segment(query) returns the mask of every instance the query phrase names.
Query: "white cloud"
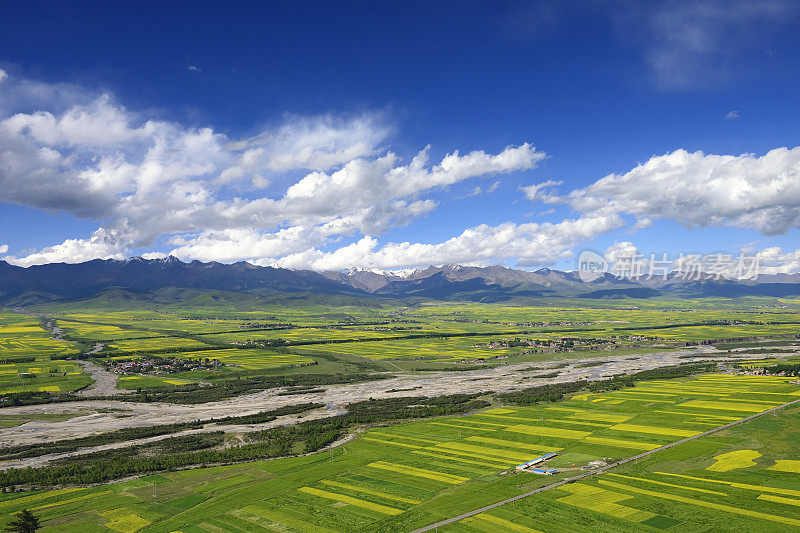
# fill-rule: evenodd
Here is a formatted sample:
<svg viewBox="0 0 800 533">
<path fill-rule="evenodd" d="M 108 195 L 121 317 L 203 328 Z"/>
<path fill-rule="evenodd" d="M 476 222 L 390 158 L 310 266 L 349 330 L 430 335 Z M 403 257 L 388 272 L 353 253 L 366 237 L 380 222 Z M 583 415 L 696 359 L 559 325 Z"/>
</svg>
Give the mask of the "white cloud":
<svg viewBox="0 0 800 533">
<path fill-rule="evenodd" d="M 613 245 L 607 248 L 603 254 L 605 259 L 610 266 L 609 272 L 615 276 L 629 278 L 636 278 L 650 275 L 650 260 L 651 256 L 642 254 L 634 243 L 627 241 L 618 242 L 616 240 Z M 672 269 L 667 266 L 667 270 Z M 654 259 L 660 259 L 653 256 Z"/>
<path fill-rule="evenodd" d="M 765 56 L 768 43 L 784 29 L 794 26 L 798 10 L 798 3 L 787 0 L 671 0 L 654 5 L 646 3 L 626 5 L 625 9 L 617 9 L 614 14 L 622 39 L 635 41 L 643 47 L 645 59 L 657 84 L 667 89 L 685 89 L 727 82 L 742 74 L 744 63 L 753 62 L 753 56 Z"/>
<path fill-rule="evenodd" d="M 779 247 L 770 247 L 757 252 L 759 264 L 759 272 L 766 274 L 792 274 L 800 272 L 800 249 L 792 251 L 785 252 Z"/>
<path fill-rule="evenodd" d="M 207 261 L 231 262 L 245 259 L 253 261 L 257 261 L 262 258 L 273 258 L 292 253 L 297 253 L 318 242 L 313 228 L 294 227 L 280 230 L 274 233 L 264 234 L 254 230 L 242 228 L 224 230 L 218 232 L 207 230 L 190 239 L 179 238 L 173 239 L 172 244 L 178 246 L 170 251 L 170 255 L 186 260 L 195 259 Z"/>
<path fill-rule="evenodd" d="M 168 254 L 160 252 L 147 252 L 142 254 L 141 255 L 142 258 L 148 260 L 158 259 L 162 259 L 166 258 Z"/>
<path fill-rule="evenodd" d="M 389 243 L 379 248 L 377 239 L 365 237 L 355 243 L 331 252 L 323 252 L 315 249 L 288 255 L 272 263 L 277 266 L 323 270 L 337 270 L 355 265 L 370 269 L 393 269 L 455 263 L 461 264 L 486 265 L 509 259 L 521 266 L 552 264 L 561 259 L 571 257 L 573 247 L 622 226 L 622 220 L 613 215 L 598 214 L 593 216 L 565 220 L 558 223 L 536 223 L 516 224 L 509 222 L 494 226 L 484 224 L 467 229 L 459 235 L 437 244 L 417 243 Z"/>
<path fill-rule="evenodd" d="M 80 261 L 96 257 L 122 257 L 130 248 L 149 247 L 158 237 L 172 238 L 176 254 L 184 258 L 276 260 L 282 256 L 323 247 L 343 237 L 373 236 L 432 212 L 437 202 L 420 196 L 462 181 L 534 168 L 546 155 L 529 144 L 508 147 L 494 154 L 478 149 L 465 154 L 455 151 L 432 163 L 426 147 L 405 164 L 398 155 L 381 146 L 392 130 L 382 114 L 365 114 L 348 118 L 330 116 L 310 117 L 287 116 L 282 122 L 248 138 L 233 139 L 210 128 L 191 128 L 131 112 L 105 94 L 89 98 L 79 90 L 13 80 L 7 110 L 32 91 L 30 106 L 53 95 L 60 105 L 31 112 L 0 115 L 0 201 L 96 220 L 101 225 L 89 239 L 73 238 L 12 261 L 24 265 L 55 261 Z M 299 170 L 302 177 L 289 184 L 282 196 L 265 195 L 266 191 L 286 183 Z M 61 106 L 72 94 L 76 103 Z"/>
<path fill-rule="evenodd" d="M 603 254 L 606 261 L 610 263 L 614 263 L 620 260 L 636 258 L 640 255 L 639 250 L 635 244 L 629 241 L 625 241 L 621 242 L 615 241 L 613 245 L 608 247 Z"/>
<path fill-rule="evenodd" d="M 324 171 L 337 167 L 352 160 L 372 156 L 378 153 L 380 144 L 386 140 L 392 130 L 385 122 L 385 117 L 379 113 L 361 115 L 346 119 L 329 115 L 310 117 L 286 116 L 283 123 L 274 128 L 268 129 L 250 138 L 228 142 L 226 148 L 238 154 L 232 166 L 221 172 L 218 181 L 225 182 L 235 180 L 258 168 L 261 172 L 306 169 Z"/>
<path fill-rule="evenodd" d="M 493 184 L 485 188 L 480 185 L 475 186 L 470 192 L 458 198 L 459 199 L 463 199 L 478 196 L 484 194 L 490 194 L 496 191 L 499 187 L 501 183 L 498 179 Z"/>
<path fill-rule="evenodd" d="M 171 255 L 184 259 L 196 258 L 206 261 L 230 261 L 246 259 L 256 264 L 292 268 L 308 268 L 318 270 L 340 270 L 355 266 L 371 269 L 394 269 L 452 263 L 485 265 L 501 261 L 510 260 L 521 265 L 553 264 L 560 259 L 570 257 L 575 246 L 619 227 L 623 222 L 616 216 L 599 215 L 556 223 L 542 223 L 516 224 L 509 222 L 495 226 L 483 224 L 466 230 L 459 235 L 440 243 L 391 243 L 381 246 L 376 238 L 367 235 L 354 242 L 331 251 L 321 251 L 318 246 L 326 241 L 325 226 L 321 228 L 294 227 L 266 234 L 251 230 L 231 230 L 223 232 L 205 232 L 191 239 L 176 238 L 171 242 L 178 247 L 170 251 Z M 339 227 L 333 233 L 343 233 Z"/>
<path fill-rule="evenodd" d="M 584 188 L 573 191 L 564 197 L 548 197 L 549 202 L 558 201 L 563 202 L 584 213 L 590 213 L 599 209 L 632 215 L 637 218 L 639 227 L 647 226 L 655 219 L 663 218 L 675 220 L 688 227 L 727 226 L 754 229 L 768 235 L 783 234 L 790 228 L 800 227 L 800 147 L 773 149 L 761 157 L 750 154 L 737 156 L 715 155 L 679 150 L 660 156 L 655 156 L 624 174 L 611 174 Z"/>
<path fill-rule="evenodd" d="M 539 201 L 545 203 L 558 203 L 558 198 L 552 191 L 552 189 L 562 184 L 562 181 L 552 180 L 548 180 L 541 183 L 523 187 L 520 189 L 523 191 L 526 198 L 531 201 Z"/>
<path fill-rule="evenodd" d="M 740 112 L 737 110 L 731 110 L 725 115 L 725 119 L 730 120 L 736 120 L 740 118 Z"/>
<path fill-rule="evenodd" d="M 0 246 L 0 254 L 4 254 L 8 252 L 9 247 L 7 244 L 3 244 L 1 245 Z"/>
<path fill-rule="evenodd" d="M 19 113 L 2 121 L 5 134 L 27 138 L 33 142 L 45 145 L 64 146 L 88 148 L 112 145 L 149 138 L 165 127 L 165 123 L 147 122 L 138 127 L 131 127 L 131 121 L 136 118 L 122 108 L 114 105 L 109 95 L 102 95 L 88 105 L 76 105 L 57 117 L 47 111 L 39 111 L 29 114 Z"/>
<path fill-rule="evenodd" d="M 271 184 L 270 180 L 262 176 L 253 176 L 252 181 L 253 187 L 259 189 L 265 189 Z"/>
<path fill-rule="evenodd" d="M 48 263 L 75 263 L 95 259 L 125 259 L 125 247 L 120 245 L 114 234 L 100 228 L 88 239 L 68 239 L 60 244 L 44 248 L 38 252 L 19 258 L 10 255 L 5 258 L 9 263 L 25 267 L 33 265 Z"/>
<path fill-rule="evenodd" d="M 203 72 L 201 71 L 203 70 L 198 67 L 193 65 L 189 65 L 186 69 L 192 72 L 198 72 L 196 73 Z"/>
<path fill-rule="evenodd" d="M 317 226 L 293 226 L 274 232 L 262 232 L 249 228 L 239 228 L 220 231 L 204 231 L 190 238 L 175 237 L 169 243 L 177 247 L 171 250 L 170 254 L 182 259 L 193 259 L 226 262 L 241 260 L 248 260 L 258 264 L 272 264 L 287 255 L 310 251 L 334 238 L 341 236 L 364 234 L 377 235 L 389 227 L 405 224 L 412 219 L 426 214 L 435 208 L 435 203 L 430 200 L 407 203 L 403 201 L 366 208 L 351 215 L 337 218 Z"/>
<path fill-rule="evenodd" d="M 8 75 L 6 71 L 2 69 L 0 69 L 0 83 L 2 83 L 7 77 L 8 79 Z"/>
<path fill-rule="evenodd" d="M 31 97 L 37 102 L 49 94 L 59 104 L 52 109 L 0 115 L 0 200 L 97 221 L 99 227 L 89 238 L 75 238 L 8 261 L 24 266 L 55 261 L 75 262 L 95 258 L 122 258 L 133 248 L 148 248 L 159 238 L 171 244 L 171 253 L 185 260 L 250 261 L 260 264 L 321 269 L 363 268 L 392 269 L 448 263 L 486 264 L 509 260 L 521 266 L 551 264 L 570 256 L 573 248 L 630 223 L 622 217 L 633 217 L 633 228 L 646 227 L 659 219 L 672 219 L 688 226 L 735 226 L 777 235 L 800 225 L 800 148 L 778 148 L 763 155 L 712 155 L 681 150 L 653 157 L 625 173 L 609 175 L 588 186 L 559 197 L 553 190 L 563 183 L 551 180 L 521 188 L 527 199 L 548 204 L 565 203 L 579 213 L 558 223 L 477 225 L 441 242 L 382 242 L 377 238 L 390 228 L 406 225 L 433 212 L 438 204 L 430 195 L 467 180 L 494 179 L 471 186 L 472 195 L 495 191 L 506 173 L 533 169 L 548 156 L 527 142 L 495 151 L 452 152 L 432 162 L 428 146 L 408 160 L 382 146 L 393 131 L 382 114 L 364 114 L 353 117 L 285 117 L 283 121 L 247 138 L 233 139 L 208 127 L 192 128 L 129 111 L 106 94 L 89 98 L 72 88 L 40 86 Z M 36 84 L 8 79 L 12 94 L 21 94 Z M 613 254 L 634 246 L 628 241 L 615 244 Z M 57 108 L 71 96 L 75 102 Z M 150 252 L 147 257 L 162 257 L 160 252 Z"/>
</svg>

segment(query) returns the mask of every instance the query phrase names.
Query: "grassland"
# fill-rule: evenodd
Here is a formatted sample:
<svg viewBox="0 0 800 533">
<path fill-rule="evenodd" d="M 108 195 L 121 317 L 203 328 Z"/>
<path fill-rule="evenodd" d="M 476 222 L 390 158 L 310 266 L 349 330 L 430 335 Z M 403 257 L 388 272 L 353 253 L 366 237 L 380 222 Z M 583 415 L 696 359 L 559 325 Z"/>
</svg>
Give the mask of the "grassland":
<svg viewBox="0 0 800 533">
<path fill-rule="evenodd" d="M 141 330 L 124 329 L 114 326 L 102 324 L 76 322 L 59 320 L 58 324 L 68 337 L 95 342 L 109 342 L 119 339 L 146 337 L 153 337 L 158 336 L 158 333 Z"/>
<path fill-rule="evenodd" d="M 559 476 L 573 475 L 591 460 L 614 460 L 637 454 L 800 397 L 800 389 L 785 378 L 714 374 L 679 380 L 643 382 L 632 388 L 602 393 L 581 394 L 563 402 L 527 407 L 494 407 L 478 413 L 373 428 L 343 447 L 330 452 L 249 464 L 166 473 L 100 487 L 9 495 L 0 500 L 0 509 L 7 514 L 27 506 L 42 517 L 53 531 L 92 531 L 104 528 L 152 531 L 405 531 L 513 496 L 559 478 L 514 472 L 514 465 L 550 451 L 560 454 L 548 464 L 563 470 Z M 767 416 L 746 425 L 758 429 L 753 440 L 743 427 L 664 451 L 627 468 L 613 471 L 627 478 L 607 474 L 512 504 L 453 526 L 452 530 L 495 531 L 514 526 L 539 531 L 653 530 L 666 527 L 695 532 L 704 518 L 720 524 L 733 523 L 745 531 L 784 531 L 800 522 L 800 508 L 784 502 L 800 498 L 795 463 L 775 463 L 798 458 L 800 444 L 790 436 L 800 428 L 800 415 L 795 411 L 777 417 Z M 723 454 L 743 449 L 757 451 L 761 456 L 747 455 L 756 464 L 721 471 L 711 468 Z M 780 437 L 768 442 L 770 433 Z"/>
</svg>

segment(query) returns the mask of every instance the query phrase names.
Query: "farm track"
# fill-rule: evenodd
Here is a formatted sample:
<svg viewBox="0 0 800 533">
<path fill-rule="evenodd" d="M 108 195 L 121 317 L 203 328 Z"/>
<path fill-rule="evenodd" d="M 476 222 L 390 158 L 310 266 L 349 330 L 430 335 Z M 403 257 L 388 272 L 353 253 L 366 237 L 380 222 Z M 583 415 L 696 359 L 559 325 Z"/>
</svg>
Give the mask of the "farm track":
<svg viewBox="0 0 800 533">
<path fill-rule="evenodd" d="M 723 425 L 691 437 L 686 438 L 634 456 L 626 458 L 601 468 L 570 477 L 551 484 L 480 508 L 412 531 L 411 533 L 423 533 L 491 510 L 536 494 L 603 473 L 614 468 L 665 450 L 715 433 L 777 411 L 792 405 L 800 404 L 800 399 L 798 399 Z"/>
</svg>

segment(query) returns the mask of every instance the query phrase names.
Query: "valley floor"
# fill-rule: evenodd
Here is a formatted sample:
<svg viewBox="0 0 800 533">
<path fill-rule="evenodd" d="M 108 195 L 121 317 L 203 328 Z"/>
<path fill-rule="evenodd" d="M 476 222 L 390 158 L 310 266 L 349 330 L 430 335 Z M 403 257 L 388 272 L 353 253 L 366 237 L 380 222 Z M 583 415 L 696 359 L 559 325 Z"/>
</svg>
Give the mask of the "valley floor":
<svg viewBox="0 0 800 533">
<path fill-rule="evenodd" d="M 581 365 L 596 362 L 592 359 L 581 359 L 533 364 L 529 363 L 477 370 L 399 374 L 388 379 L 363 383 L 324 386 L 324 391 L 305 394 L 282 395 L 284 388 L 266 390 L 221 401 L 192 405 L 157 403 L 127 402 L 112 400 L 90 400 L 3 408 L 2 414 L 9 416 L 33 416 L 43 414 L 80 414 L 81 416 L 57 422 L 32 422 L 4 430 L 0 438 L 0 445 L 17 445 L 73 438 L 125 428 L 201 420 L 235 415 L 238 416 L 305 402 L 319 402 L 335 408 L 364 399 L 409 396 L 435 396 L 453 394 L 469 394 L 489 391 L 500 392 L 512 391 L 547 383 L 559 383 L 595 379 L 706 359 L 717 352 L 712 346 L 702 346 L 674 352 L 663 352 L 635 357 L 617 356 L 604 357 L 601 365 L 586 367 Z M 539 373 L 548 374 L 551 369 L 565 365 L 558 369 L 558 377 L 536 378 Z M 9 467 L 0 461 L 0 468 Z"/>
<path fill-rule="evenodd" d="M 170 472 L 107 485 L 8 495 L 0 498 L 0 510 L 7 515 L 26 507 L 42 518 L 48 531 L 184 532 L 257 531 L 411 531 L 575 475 L 594 461 L 613 463 L 799 399 L 800 387 L 791 378 L 720 374 L 708 374 L 689 378 L 641 382 L 632 388 L 599 393 L 580 393 L 565 401 L 528 406 L 493 407 L 473 414 L 409 422 L 371 429 L 330 452 L 230 466 Z M 657 453 L 595 476 L 534 495 L 448 525 L 445 530 L 478 532 L 495 531 L 700 531 L 791 531 L 800 527 L 800 444 L 795 437 L 800 427 L 800 407 L 789 408 Z M 558 454 L 545 464 L 560 471 L 552 477 L 516 471 L 514 466 L 550 451 Z"/>
</svg>

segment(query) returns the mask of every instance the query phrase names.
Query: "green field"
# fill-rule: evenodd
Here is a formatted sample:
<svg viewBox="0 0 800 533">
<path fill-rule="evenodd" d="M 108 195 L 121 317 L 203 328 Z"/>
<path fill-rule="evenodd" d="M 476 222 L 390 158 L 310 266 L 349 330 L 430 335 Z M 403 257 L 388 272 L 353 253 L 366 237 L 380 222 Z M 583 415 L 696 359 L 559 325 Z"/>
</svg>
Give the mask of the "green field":
<svg viewBox="0 0 800 533">
<path fill-rule="evenodd" d="M 192 350 L 249 341 L 284 341 L 306 356 L 324 353 L 345 357 L 390 361 L 388 370 L 434 369 L 466 361 L 506 364 L 562 358 L 602 356 L 605 350 L 590 351 L 583 348 L 560 350 L 513 348 L 488 348 L 475 345 L 495 341 L 524 340 L 557 341 L 563 338 L 597 339 L 597 347 L 614 346 L 613 355 L 651 353 L 671 348 L 669 343 L 745 337 L 765 337 L 796 332 L 797 313 L 793 310 L 764 309 L 756 312 L 722 306 L 714 310 L 693 301 L 685 301 L 680 308 L 665 310 L 638 305 L 618 308 L 554 307 L 523 307 L 493 304 L 428 304 L 413 308 L 334 307 L 319 305 L 269 308 L 259 311 L 223 311 L 216 307 L 162 311 L 135 310 L 123 311 L 88 310 L 52 316 L 70 338 L 81 341 L 87 349 L 99 341 L 106 345 L 102 355 L 134 357 L 140 353 L 168 354 L 177 352 L 180 357 L 193 357 Z M 74 355 L 81 351 L 76 344 L 52 339 L 34 318 L 11 313 L 0 314 L 0 359 L 32 356 L 44 359 L 52 355 Z M 258 357 L 256 352 L 226 352 L 224 361 L 233 365 L 231 369 L 260 370 L 310 363 L 304 356 Z M 724 350 L 747 342 L 721 342 Z M 701 324 L 710 321 L 730 321 L 728 325 Z M 422 335 L 431 335 L 423 338 L 401 338 Z M 759 324 L 746 324 L 742 321 L 755 321 Z M 231 357 L 235 353 L 243 358 Z"/>
<path fill-rule="evenodd" d="M 53 339 L 48 332 L 41 327 L 39 321 L 27 316 L 14 313 L 0 312 L 0 359 L 4 360 L 22 357 L 47 357 L 55 355 L 65 355 L 79 353 L 74 345 L 66 341 Z"/>
<path fill-rule="evenodd" d="M 224 363 L 225 365 L 250 370 L 266 369 L 292 365 L 303 365 L 313 363 L 313 359 L 299 355 L 271 352 L 264 350 L 238 349 L 226 349 L 222 350 L 215 350 L 187 352 L 176 355 L 185 356 L 192 359 L 202 358 L 217 359 Z"/>
<path fill-rule="evenodd" d="M 494 520 L 510 521 L 518 526 L 543 531 L 651 531 L 667 529 L 671 531 L 800 531 L 800 441 L 797 436 L 800 431 L 800 409 L 794 408 L 777 416 L 764 416 L 748 423 L 653 455 L 635 463 L 589 479 L 511 504 L 442 529 L 446 531 L 489 531 Z"/>
<path fill-rule="evenodd" d="M 162 354 L 163 357 L 171 358 L 196 359 L 207 359 L 218 360 L 225 365 L 223 369 L 227 372 L 245 370 L 251 371 L 260 370 L 277 369 L 287 367 L 311 365 L 315 364 L 315 360 L 310 357 L 288 353 L 281 353 L 260 349 L 254 349 L 232 348 L 233 349 L 197 350 Z M 178 380 L 188 377 L 201 377 L 211 371 L 193 371 L 189 372 L 182 372 L 177 376 L 173 376 Z M 127 354 L 108 357 L 109 360 L 128 360 L 138 358 Z M 121 377 L 120 383 L 135 385 L 136 381 L 129 377 Z M 125 386 L 121 388 L 138 388 L 134 386 Z M 168 383 L 174 385 L 179 383 Z"/>
<path fill-rule="evenodd" d="M 138 337 L 150 337 L 159 335 L 157 333 L 144 330 L 124 329 L 117 326 L 97 323 L 87 323 L 61 319 L 56 322 L 68 336 L 94 341 L 102 342 L 112 341 L 115 339 L 120 339 Z"/>
<path fill-rule="evenodd" d="M 712 309 L 688 300 L 679 308 L 665 310 L 639 305 L 619 308 L 559 307 L 523 307 L 493 304 L 428 304 L 413 308 L 394 307 L 386 309 L 316 306 L 293 308 L 272 308 L 256 312 L 223 312 L 217 309 L 205 309 L 155 312 L 143 310 L 114 312 L 98 311 L 66 314 L 55 317 L 68 335 L 89 345 L 99 340 L 108 345 L 103 352 L 150 353 L 198 349 L 208 345 L 239 345 L 250 342 L 281 343 L 331 353 L 381 360 L 428 360 L 445 363 L 473 360 L 506 360 L 525 349 L 480 348 L 474 344 L 519 338 L 528 340 L 557 341 L 563 338 L 596 339 L 597 344 L 632 350 L 669 348 L 672 343 L 796 334 L 800 319 L 794 310 L 765 309 L 757 312 L 726 307 Z M 586 356 L 586 351 L 578 348 L 570 352 Z"/>
<path fill-rule="evenodd" d="M 72 391 L 89 385 L 92 381 L 83 371 L 82 367 L 74 362 L 57 359 L 51 360 L 51 357 L 64 357 L 77 354 L 78 350 L 75 345 L 66 341 L 54 339 L 41 325 L 39 321 L 27 316 L 11 313 L 0 313 L 0 394 L 23 392 L 54 392 Z"/>
<path fill-rule="evenodd" d="M 490 359 L 520 351 L 512 349 L 496 349 L 473 347 L 477 344 L 490 341 L 494 337 L 453 337 L 449 338 L 432 338 L 365 342 L 341 343 L 319 346 L 317 348 L 337 353 L 379 359 L 435 359 L 440 362 L 457 361 L 467 359 Z"/>
<path fill-rule="evenodd" d="M 73 391 L 91 384 L 92 380 L 83 371 L 82 367 L 78 364 L 73 362 L 56 360 L 52 361 L 45 360 L 32 363 L 14 363 L 0 364 L 0 394 L 29 391 L 40 392 L 52 392 Z"/>
<path fill-rule="evenodd" d="M 194 380 L 166 375 L 137 375 L 133 376 L 120 376 L 117 383 L 117 388 L 124 389 L 133 389 L 175 386 L 190 384 L 197 380 Z"/>
<path fill-rule="evenodd" d="M 444 417 L 372 429 L 335 452 L 232 466 L 182 471 L 70 492 L 47 492 L 4 497 L 0 506 L 7 514 L 27 506 L 39 514 L 53 531 L 95 531 L 105 526 L 118 531 L 246 531 L 260 529 L 279 531 L 404 531 L 455 515 L 579 472 L 589 460 L 625 458 L 800 397 L 800 388 L 782 378 L 716 374 L 681 380 L 643 382 L 633 388 L 597 394 L 582 394 L 563 402 L 530 407 L 497 407 L 466 416 Z M 788 490 L 797 486 L 796 462 L 778 463 L 783 470 L 774 470 L 774 460 L 797 460 L 797 442 L 791 439 L 766 453 L 766 436 L 761 441 L 737 439 L 736 430 L 653 456 L 615 474 L 650 479 L 677 487 L 608 474 L 502 508 L 451 528 L 484 531 L 503 530 L 504 520 L 539 531 L 572 529 L 590 531 L 597 524 L 610 531 L 675 525 L 679 531 L 691 531 L 707 515 L 716 521 L 732 520 L 746 530 L 784 531 L 800 519 L 800 509 L 774 497 L 797 500 Z M 718 455 L 743 448 L 760 451 L 755 466 L 723 471 L 709 470 Z M 560 453 L 548 466 L 561 468 L 561 475 L 550 477 L 514 472 L 513 466 L 551 450 Z M 790 424 L 786 438 L 800 425 L 796 408 L 791 415 L 769 416 L 747 425 Z M 720 483 L 656 474 L 662 471 L 716 480 Z M 728 485 L 728 481 L 762 487 L 757 489 Z"/>
<path fill-rule="evenodd" d="M 372 427 L 335 451 L 231 466 L 185 470 L 96 487 L 0 496 L 3 517 L 27 506 L 43 518 L 51 531 L 252 531 L 406 531 L 480 507 L 581 472 L 591 460 L 617 461 L 800 398 L 800 388 L 787 378 L 717 374 L 677 380 L 655 380 L 608 392 L 584 392 L 562 402 L 523 407 L 497 404 L 483 412 Z M 572 358 L 647 354 L 680 349 L 676 343 L 723 339 L 719 350 L 792 347 L 800 320 L 794 310 L 747 310 L 701 305 L 664 310 L 648 307 L 524 307 L 462 303 L 380 308 L 313 306 L 242 311 L 213 308 L 121 311 L 89 310 L 51 316 L 73 342 L 54 340 L 37 319 L 14 313 L 0 314 L 0 392 L 62 392 L 80 389 L 91 382 L 76 362 L 51 358 L 78 354 L 97 342 L 107 345 L 97 358 L 135 358 L 150 353 L 166 358 L 218 359 L 225 367 L 170 375 L 123 375 L 117 384 L 122 390 L 152 389 L 142 396 L 182 393 L 180 386 L 203 382 L 202 390 L 222 390 L 242 379 L 308 374 L 343 375 L 353 372 L 453 369 Z M 698 524 L 733 525 L 745 531 L 784 531 L 800 519 L 799 455 L 787 435 L 769 444 L 767 430 L 747 441 L 734 430 L 662 452 L 632 465 L 470 518 L 446 529 L 470 531 L 698 530 Z M 554 477 L 515 472 L 513 466 L 553 450 L 559 454 L 547 464 L 562 471 Z M 778 417 L 765 417 L 747 425 L 791 424 L 796 410 Z M 510 340 L 561 343 L 558 348 L 508 346 Z M 27 419 L 0 418 L 0 427 L 14 427 Z M 227 435 L 224 446 L 235 445 L 248 437 Z M 247 341 L 282 347 L 241 347 Z"/>
<path fill-rule="evenodd" d="M 197 340 L 178 337 L 158 337 L 156 338 L 149 338 L 126 340 L 120 340 L 114 341 L 109 344 L 109 349 L 114 351 L 127 352 L 135 352 L 139 351 L 148 352 L 154 352 L 172 349 L 189 349 L 200 348 L 209 345 Z"/>
</svg>

